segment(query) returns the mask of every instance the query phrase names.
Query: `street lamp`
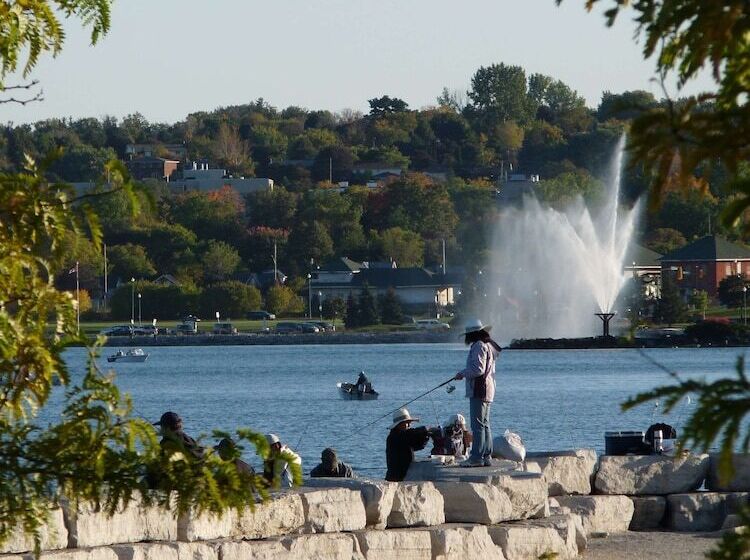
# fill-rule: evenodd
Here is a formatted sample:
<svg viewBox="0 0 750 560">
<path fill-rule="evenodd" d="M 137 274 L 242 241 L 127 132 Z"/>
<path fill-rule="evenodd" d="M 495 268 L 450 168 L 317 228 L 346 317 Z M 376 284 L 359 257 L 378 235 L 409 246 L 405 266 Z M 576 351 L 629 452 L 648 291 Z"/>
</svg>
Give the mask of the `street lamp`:
<svg viewBox="0 0 750 560">
<path fill-rule="evenodd" d="M 142 311 L 141 303 L 142 299 L 142 295 L 139 291 L 138 296 L 138 304 L 139 316 L 138 314 L 139 320 L 139 326 L 142 326 L 142 316 L 141 309 Z"/>
<path fill-rule="evenodd" d="M 743 292 L 743 324 L 747 326 L 747 319 L 746 300 L 747 286 L 743 286 L 742 290 Z"/>
<path fill-rule="evenodd" d="M 321 291 L 319 291 L 318 294 L 318 304 L 320 319 L 322 323 L 323 318 L 322 315 L 322 295 L 323 295 Z"/>
<path fill-rule="evenodd" d="M 309 272 L 307 275 L 308 283 L 308 318 L 312 319 L 311 318 L 311 282 L 312 276 Z"/>
<path fill-rule="evenodd" d="M 135 299 L 135 290 L 134 292 L 135 286 L 134 287 L 135 280 L 133 276 L 131 279 L 131 325 L 135 324 L 134 323 L 134 319 Z"/>
</svg>

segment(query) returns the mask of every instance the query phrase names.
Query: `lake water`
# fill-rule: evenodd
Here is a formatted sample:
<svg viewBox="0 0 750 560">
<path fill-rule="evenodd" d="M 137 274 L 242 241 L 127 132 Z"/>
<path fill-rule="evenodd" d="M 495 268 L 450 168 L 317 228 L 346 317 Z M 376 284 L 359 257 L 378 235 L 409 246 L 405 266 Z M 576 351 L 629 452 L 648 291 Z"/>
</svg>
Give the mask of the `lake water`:
<svg viewBox="0 0 750 560">
<path fill-rule="evenodd" d="M 209 434 L 214 428 L 230 431 L 237 427 L 249 427 L 262 432 L 273 431 L 303 456 L 305 473 L 317 464 L 323 447 L 336 447 L 340 457 L 364 475 L 383 477 L 385 468 L 384 447 L 391 416 L 361 430 L 364 425 L 447 379 L 464 366 L 468 348 L 460 344 L 399 344 L 389 345 L 152 347 L 146 364 L 109 364 L 101 358 L 103 368 L 115 368 L 118 385 L 132 396 L 136 413 L 154 421 L 166 410 L 174 410 L 183 417 L 186 432 L 191 435 Z M 669 376 L 645 359 L 636 349 L 613 350 L 503 351 L 497 363 L 498 390 L 492 412 L 492 427 L 494 436 L 508 428 L 522 435 L 529 451 L 590 447 L 603 450 L 605 430 L 645 429 L 654 421 L 665 421 L 677 427 L 690 415 L 690 405 L 685 401 L 673 415 L 665 416 L 651 404 L 623 414 L 618 407 L 628 396 L 669 382 Z M 685 376 L 712 378 L 732 374 L 737 355 L 746 349 L 656 349 L 644 351 L 659 362 Z M 469 412 L 462 381 L 450 395 L 444 387 L 408 406 L 411 413 L 430 426 L 444 421 L 454 412 Z M 359 370 L 366 370 L 381 396 L 377 401 L 344 401 L 337 394 L 336 382 L 355 380 Z M 74 380 L 81 377 L 85 362 L 85 350 L 78 348 L 65 352 Z M 258 463 L 253 456 L 246 457 L 253 465 Z M 103 354 L 115 351 L 108 347 Z M 206 444 L 216 443 L 207 437 Z"/>
</svg>

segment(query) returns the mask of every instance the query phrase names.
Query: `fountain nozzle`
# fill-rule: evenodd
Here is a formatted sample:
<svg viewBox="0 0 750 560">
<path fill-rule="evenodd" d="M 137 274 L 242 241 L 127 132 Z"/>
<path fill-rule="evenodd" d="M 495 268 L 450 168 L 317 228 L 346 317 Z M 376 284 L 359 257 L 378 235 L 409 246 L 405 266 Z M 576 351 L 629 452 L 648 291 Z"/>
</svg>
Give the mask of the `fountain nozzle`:
<svg viewBox="0 0 750 560">
<path fill-rule="evenodd" d="M 610 337 L 609 326 L 610 321 L 616 313 L 612 312 L 604 313 L 606 312 L 600 312 L 594 314 L 601 319 L 603 323 L 603 332 L 602 337 Z"/>
</svg>

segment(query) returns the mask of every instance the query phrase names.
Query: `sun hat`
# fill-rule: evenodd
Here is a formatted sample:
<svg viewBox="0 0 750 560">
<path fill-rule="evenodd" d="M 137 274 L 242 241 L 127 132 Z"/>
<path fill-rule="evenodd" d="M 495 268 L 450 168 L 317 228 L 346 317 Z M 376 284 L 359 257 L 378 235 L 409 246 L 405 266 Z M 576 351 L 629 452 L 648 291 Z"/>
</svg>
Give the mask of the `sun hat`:
<svg viewBox="0 0 750 560">
<path fill-rule="evenodd" d="M 269 445 L 274 445 L 272 444 L 280 443 L 280 439 L 279 438 L 276 434 L 270 433 L 265 436 L 267 441 Z"/>
<path fill-rule="evenodd" d="M 174 430 L 178 424 L 181 420 L 180 416 L 176 412 L 168 411 L 161 415 L 161 419 L 153 424 Z"/>
<path fill-rule="evenodd" d="M 401 408 L 393 414 L 392 421 L 393 419 L 393 423 L 389 429 L 393 429 L 402 423 L 407 422 L 419 421 L 419 417 L 412 417 L 409 412 L 406 408 Z"/>
<path fill-rule="evenodd" d="M 464 416 L 460 414 L 454 414 L 449 417 L 448 422 L 446 425 L 449 426 L 457 424 L 464 428 L 466 427 L 466 422 Z"/>
<path fill-rule="evenodd" d="M 462 336 L 475 332 L 483 331 L 488 332 L 492 329 L 492 325 L 485 325 L 478 319 L 472 319 L 467 322 L 465 326 L 465 330 Z"/>
</svg>

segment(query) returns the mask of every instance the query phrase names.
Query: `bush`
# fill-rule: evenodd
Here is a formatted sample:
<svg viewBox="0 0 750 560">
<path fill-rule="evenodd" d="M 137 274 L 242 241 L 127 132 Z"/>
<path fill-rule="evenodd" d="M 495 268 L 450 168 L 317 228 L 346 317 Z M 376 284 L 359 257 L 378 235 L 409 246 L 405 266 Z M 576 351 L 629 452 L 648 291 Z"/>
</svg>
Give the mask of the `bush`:
<svg viewBox="0 0 750 560">
<path fill-rule="evenodd" d="M 197 312 L 199 308 L 199 300 L 201 293 L 198 289 L 184 286 L 176 286 L 172 285 L 164 286 L 150 282 L 136 282 L 134 287 L 136 296 L 134 300 L 135 316 L 137 317 L 138 309 L 137 294 L 141 292 L 142 317 L 150 322 L 152 318 L 169 320 L 179 319 L 188 314 Z M 114 320 L 129 320 L 131 316 L 131 300 L 134 288 L 128 283 L 117 288 L 110 301 L 111 315 Z"/>
<path fill-rule="evenodd" d="M 205 288 L 200 299 L 200 310 L 204 317 L 213 317 L 217 311 L 223 317 L 244 317 L 247 312 L 261 307 L 261 295 L 258 289 L 237 281 L 226 281 L 213 284 Z"/>
</svg>

